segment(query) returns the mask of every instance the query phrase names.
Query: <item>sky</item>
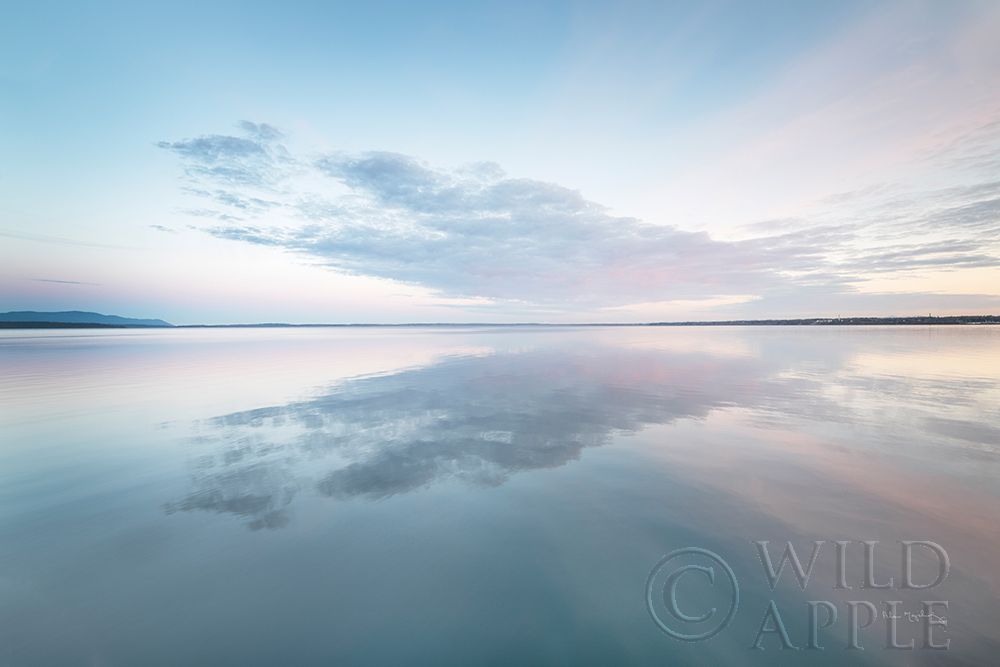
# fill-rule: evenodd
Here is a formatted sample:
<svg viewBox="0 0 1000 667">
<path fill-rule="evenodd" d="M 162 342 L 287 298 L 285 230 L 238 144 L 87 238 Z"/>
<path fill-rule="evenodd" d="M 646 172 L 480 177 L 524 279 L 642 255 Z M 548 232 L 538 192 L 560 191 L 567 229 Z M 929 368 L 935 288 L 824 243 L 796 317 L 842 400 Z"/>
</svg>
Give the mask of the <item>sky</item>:
<svg viewBox="0 0 1000 667">
<path fill-rule="evenodd" d="M 992 2 L 506 2 L 6 3 L 0 30 L 0 310 L 86 310 L 181 323 L 321 322 L 632 322 L 703 319 L 1000 313 L 1000 3 Z"/>
</svg>

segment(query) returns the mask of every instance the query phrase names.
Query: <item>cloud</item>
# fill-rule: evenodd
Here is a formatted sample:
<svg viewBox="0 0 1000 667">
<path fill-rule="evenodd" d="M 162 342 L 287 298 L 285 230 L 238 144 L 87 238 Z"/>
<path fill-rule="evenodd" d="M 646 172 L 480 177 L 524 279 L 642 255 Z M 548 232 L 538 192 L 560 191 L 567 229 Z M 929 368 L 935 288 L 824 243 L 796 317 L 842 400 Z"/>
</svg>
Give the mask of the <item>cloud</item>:
<svg viewBox="0 0 1000 667">
<path fill-rule="evenodd" d="M 0 228 L 0 237 L 4 237 L 22 240 L 44 243 L 95 248 L 101 248 L 121 250 L 134 250 L 135 248 L 131 246 L 115 245 L 90 242 L 59 236 L 21 232 L 16 230 L 9 230 Z"/>
<path fill-rule="evenodd" d="M 31 281 L 38 282 L 58 284 L 77 285 L 100 286 L 100 283 L 82 281 L 66 280 L 53 279 L 37 278 L 30 278 Z"/>
<path fill-rule="evenodd" d="M 284 137 L 283 133 L 273 126 L 266 123 L 256 123 L 242 119 L 238 125 L 246 134 L 260 141 L 268 142 L 275 141 Z"/>
<path fill-rule="evenodd" d="M 862 255 L 852 260 L 849 266 L 856 270 L 870 273 L 877 272 L 887 272 L 932 267 L 947 267 L 951 268 L 970 267 L 994 267 L 998 265 L 996 256 L 979 253 L 980 245 L 974 242 L 962 241 L 946 241 L 921 245 L 912 245 L 893 246 L 889 249 Z"/>
<path fill-rule="evenodd" d="M 206 218 L 212 218 L 226 222 L 237 222 L 243 220 L 243 218 L 220 211 L 211 209 L 195 208 L 191 209 L 184 209 L 183 213 L 192 216 Z"/>
<path fill-rule="evenodd" d="M 986 182 L 915 193 L 881 184 L 827 198 L 825 211 L 814 218 L 771 220 L 744 227 L 750 238 L 721 240 L 696 232 L 622 216 L 562 185 L 511 176 L 491 161 L 450 169 L 437 168 L 411 156 L 390 152 L 331 152 L 299 158 L 278 143 L 286 137 L 271 125 L 242 122 L 242 136 L 210 135 L 159 145 L 179 156 L 192 183 L 187 192 L 219 208 L 192 208 L 189 213 L 223 222 L 205 230 L 218 238 L 281 248 L 336 271 L 422 286 L 446 297 L 572 310 L 684 300 L 720 303 L 733 294 L 759 296 L 747 302 L 754 308 L 776 296 L 799 293 L 837 298 L 857 293 L 857 286 L 877 274 L 998 267 L 996 240 L 1000 225 L 1000 183 Z"/>
<path fill-rule="evenodd" d="M 251 213 L 261 213 L 271 208 L 281 206 L 280 202 L 253 196 L 243 196 L 235 192 L 221 189 L 208 190 L 188 187 L 183 190 L 188 193 L 198 197 L 212 200 L 216 204 Z"/>
<path fill-rule="evenodd" d="M 1000 168 L 1000 153 L 995 149 L 1000 140 L 1000 120 L 990 120 L 983 123 L 977 124 L 929 151 L 926 160 L 933 162 L 943 163 L 947 166 L 975 173 L 996 173 Z M 996 117 L 1000 110 L 994 110 L 991 116 Z"/>
<path fill-rule="evenodd" d="M 312 169 L 346 186 L 350 194 L 334 201 L 314 194 L 291 203 L 300 224 L 276 226 L 223 225 L 208 230 L 217 237 L 287 248 L 341 271 L 426 286 L 448 296 L 604 305 L 669 298 L 730 294 L 734 287 L 765 286 L 779 281 L 775 267 L 795 264 L 805 269 L 804 259 L 816 251 L 804 238 L 774 237 L 770 244 L 758 241 L 729 243 L 712 240 L 707 234 L 654 225 L 615 215 L 571 189 L 540 181 L 507 177 L 497 165 L 488 162 L 450 171 L 433 168 L 409 156 L 384 151 L 358 154 L 327 153 L 312 161 Z M 240 142 L 197 140 L 177 151 L 198 169 L 207 161 L 217 162 L 230 146 L 240 146 L 233 159 L 242 164 L 245 153 L 261 154 L 243 146 Z M 227 201 L 242 213 L 252 212 L 244 202 L 256 200 L 219 190 L 203 193 L 217 201 Z M 199 215 L 219 215 L 218 211 L 194 210 Z"/>
<path fill-rule="evenodd" d="M 174 152 L 184 160 L 186 174 L 196 182 L 203 180 L 229 186 L 250 186 L 265 188 L 276 186 L 285 173 L 285 168 L 293 162 L 284 146 L 276 142 L 282 137 L 281 133 L 269 125 L 242 121 L 239 126 L 246 136 L 208 135 L 173 142 L 161 141 L 155 144 L 160 148 Z"/>
</svg>

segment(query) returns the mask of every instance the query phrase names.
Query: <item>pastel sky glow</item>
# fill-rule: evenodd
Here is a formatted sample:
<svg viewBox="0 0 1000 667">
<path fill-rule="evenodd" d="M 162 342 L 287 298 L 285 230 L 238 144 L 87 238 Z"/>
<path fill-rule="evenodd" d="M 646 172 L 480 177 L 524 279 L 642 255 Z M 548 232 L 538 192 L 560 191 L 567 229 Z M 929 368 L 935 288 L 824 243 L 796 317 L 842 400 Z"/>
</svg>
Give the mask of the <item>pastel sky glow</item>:
<svg viewBox="0 0 1000 667">
<path fill-rule="evenodd" d="M 181 322 L 631 321 L 821 316 L 1000 313 L 1000 2 L 907 2 L 559 3 L 20 3 L 6 6 L 0 29 L 0 310 L 89 310 Z"/>
</svg>

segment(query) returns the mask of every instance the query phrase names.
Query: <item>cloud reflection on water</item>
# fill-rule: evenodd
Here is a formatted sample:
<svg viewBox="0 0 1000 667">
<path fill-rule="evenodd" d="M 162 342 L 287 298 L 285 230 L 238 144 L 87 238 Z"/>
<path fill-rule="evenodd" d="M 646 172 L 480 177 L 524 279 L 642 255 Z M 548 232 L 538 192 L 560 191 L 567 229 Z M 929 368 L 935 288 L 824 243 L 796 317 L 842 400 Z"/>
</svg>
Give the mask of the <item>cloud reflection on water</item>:
<svg viewBox="0 0 1000 667">
<path fill-rule="evenodd" d="M 560 466 L 579 458 L 583 449 L 607 444 L 614 435 L 639 431 L 652 424 L 665 424 L 681 418 L 701 418 L 716 408 L 751 404 L 766 394 L 760 387 L 773 371 L 754 358 L 592 346 L 573 350 L 548 348 L 452 358 L 424 367 L 347 381 L 313 398 L 219 416 L 201 424 L 197 447 L 207 446 L 196 463 L 193 492 L 185 498 L 168 506 L 169 510 L 209 510 L 247 517 L 254 528 L 279 527 L 287 521 L 286 508 L 303 486 L 310 485 L 320 494 L 335 498 L 383 499 L 453 478 L 475 485 L 496 486 L 518 472 Z"/>
<path fill-rule="evenodd" d="M 427 365 L 344 381 L 301 400 L 226 414 L 198 423 L 193 445 L 193 489 L 185 498 L 167 505 L 168 512 L 202 510 L 243 516 L 253 529 L 282 527 L 289 522 L 289 506 L 303 489 L 330 498 L 380 500 L 451 480 L 482 486 L 499 486 L 517 472 L 557 467 L 578 459 L 584 449 L 605 445 L 615 437 L 687 418 L 702 419 L 718 409 L 740 408 L 758 430 L 806 423 L 871 430 L 861 447 L 889 449 L 912 442 L 911 454 L 949 442 L 969 458 L 996 455 L 995 428 L 961 415 L 981 415 L 998 384 L 989 377 L 944 378 L 868 373 L 853 364 L 850 345 L 842 341 L 788 338 L 780 351 L 765 349 L 759 354 L 723 354 L 706 349 L 684 350 L 622 345 L 590 340 L 580 345 L 529 344 L 525 347 L 443 358 Z M 914 441 L 900 423 L 921 429 L 921 441 Z"/>
</svg>

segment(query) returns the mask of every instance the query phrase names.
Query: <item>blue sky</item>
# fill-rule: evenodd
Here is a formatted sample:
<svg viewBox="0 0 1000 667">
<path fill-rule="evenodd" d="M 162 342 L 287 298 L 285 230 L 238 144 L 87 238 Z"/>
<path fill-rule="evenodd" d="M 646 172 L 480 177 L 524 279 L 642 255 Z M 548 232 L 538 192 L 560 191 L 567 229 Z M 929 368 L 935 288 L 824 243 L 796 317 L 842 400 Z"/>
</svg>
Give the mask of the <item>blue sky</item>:
<svg viewBox="0 0 1000 667">
<path fill-rule="evenodd" d="M 1000 158 L 1000 7 L 994 3 L 411 3 L 342 3 L 25 3 L 5 9 L 0 46 L 0 309 L 86 309 L 187 322 L 301 321 L 642 321 L 651 319 L 1000 312 Z"/>
</svg>

